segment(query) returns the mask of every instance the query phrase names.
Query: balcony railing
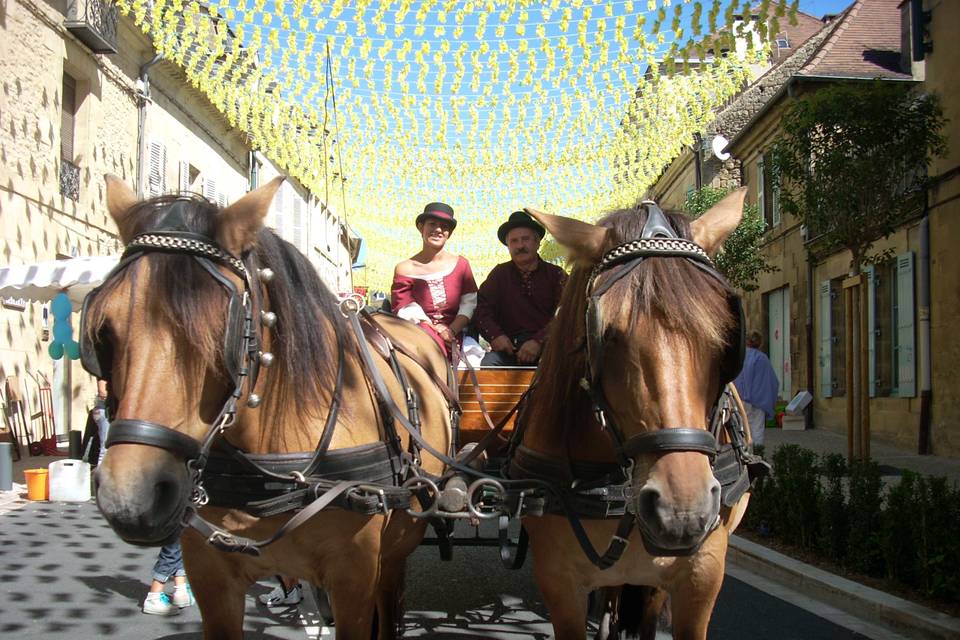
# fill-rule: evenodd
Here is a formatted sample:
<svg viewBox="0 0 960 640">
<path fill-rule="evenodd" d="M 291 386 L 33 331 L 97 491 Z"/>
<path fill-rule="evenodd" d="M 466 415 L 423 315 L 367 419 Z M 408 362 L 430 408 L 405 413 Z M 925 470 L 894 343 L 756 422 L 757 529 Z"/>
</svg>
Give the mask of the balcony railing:
<svg viewBox="0 0 960 640">
<path fill-rule="evenodd" d="M 119 10 L 115 4 L 106 0 L 67 0 L 67 11 L 64 26 L 87 46 L 93 53 L 117 53 L 117 29 L 119 17 Z"/>
<path fill-rule="evenodd" d="M 80 168 L 71 162 L 61 158 L 60 173 L 60 194 L 76 201 L 79 199 L 80 181 Z"/>
</svg>

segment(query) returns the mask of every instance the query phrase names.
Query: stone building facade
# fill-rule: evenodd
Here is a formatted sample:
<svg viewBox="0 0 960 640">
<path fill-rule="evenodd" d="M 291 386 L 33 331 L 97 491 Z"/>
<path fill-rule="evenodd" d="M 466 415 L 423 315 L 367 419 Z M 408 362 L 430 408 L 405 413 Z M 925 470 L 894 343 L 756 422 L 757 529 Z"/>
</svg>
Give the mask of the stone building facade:
<svg viewBox="0 0 960 640">
<path fill-rule="evenodd" d="M 224 206 L 244 194 L 251 185 L 254 155 L 246 138 L 187 79 L 175 64 L 157 58 L 150 40 L 105 0 L 12 0 L 5 4 L 0 29 L 0 256 L 0 265 L 29 264 L 81 256 L 120 254 L 122 248 L 105 206 L 104 173 L 117 174 L 144 197 L 178 191 L 196 191 Z M 37 381 L 45 377 L 52 386 L 57 433 L 83 428 L 96 386 L 77 361 L 50 359 L 44 337 L 45 303 L 8 300 L 0 310 L 0 384 L 13 375 L 27 394 L 32 412 L 37 405 Z M 313 205 L 301 212 L 307 234 L 298 246 L 311 255 L 311 247 L 346 242 L 343 220 L 333 212 L 321 214 L 316 198 L 297 185 L 296 189 Z M 331 289 L 349 289 L 350 256 L 347 250 L 329 253 L 339 259 Z M 293 229 L 282 228 L 283 237 L 294 241 Z M 75 338 L 80 316 L 74 312 L 72 321 Z M 87 5 L 94 5 L 90 19 L 84 12 Z"/>
</svg>

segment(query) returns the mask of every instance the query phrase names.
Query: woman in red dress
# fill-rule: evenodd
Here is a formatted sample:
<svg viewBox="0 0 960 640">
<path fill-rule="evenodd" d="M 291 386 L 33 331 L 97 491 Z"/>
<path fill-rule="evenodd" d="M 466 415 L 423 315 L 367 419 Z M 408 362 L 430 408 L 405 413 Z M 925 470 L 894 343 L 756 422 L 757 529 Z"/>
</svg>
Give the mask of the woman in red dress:
<svg viewBox="0 0 960 640">
<path fill-rule="evenodd" d="M 433 337 L 447 356 L 451 355 L 451 344 L 470 321 L 477 303 L 477 286 L 467 259 L 444 250 L 445 245 L 456 226 L 453 209 L 444 203 L 435 202 L 427 205 L 415 221 L 423 243 L 421 251 L 396 265 L 391 291 L 392 310 L 400 317 L 417 323 Z"/>
</svg>

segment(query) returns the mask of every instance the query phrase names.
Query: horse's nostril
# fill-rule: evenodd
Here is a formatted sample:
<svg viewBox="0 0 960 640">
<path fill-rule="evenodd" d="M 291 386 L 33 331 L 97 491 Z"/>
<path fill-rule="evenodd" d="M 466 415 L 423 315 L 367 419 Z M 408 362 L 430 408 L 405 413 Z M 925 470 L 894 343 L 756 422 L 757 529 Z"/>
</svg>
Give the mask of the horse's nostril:
<svg viewBox="0 0 960 640">
<path fill-rule="evenodd" d="M 179 502 L 180 495 L 179 484 L 173 480 L 162 480 L 156 483 L 154 491 L 154 497 L 155 511 L 159 513 L 166 513 L 173 509 Z"/>
<path fill-rule="evenodd" d="M 650 486 L 646 486 L 640 490 L 638 497 L 638 511 L 641 518 L 650 521 L 656 517 L 660 499 L 660 492 L 656 489 Z"/>
</svg>

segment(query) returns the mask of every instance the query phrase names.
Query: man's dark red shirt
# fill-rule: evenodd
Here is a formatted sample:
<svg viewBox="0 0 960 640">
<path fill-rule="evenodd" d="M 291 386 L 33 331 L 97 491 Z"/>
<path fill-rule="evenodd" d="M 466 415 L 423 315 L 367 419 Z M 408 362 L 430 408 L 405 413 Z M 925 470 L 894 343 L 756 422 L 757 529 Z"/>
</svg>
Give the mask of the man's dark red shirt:
<svg viewBox="0 0 960 640">
<path fill-rule="evenodd" d="M 535 270 L 528 272 L 521 271 L 512 261 L 496 265 L 479 288 L 477 307 L 474 320 L 482 335 L 491 342 L 501 334 L 512 339 L 520 334 L 532 334 L 534 339 L 543 342 L 549 322 L 552 318 L 558 305 L 567 276 L 563 269 L 540 259 Z"/>
</svg>

